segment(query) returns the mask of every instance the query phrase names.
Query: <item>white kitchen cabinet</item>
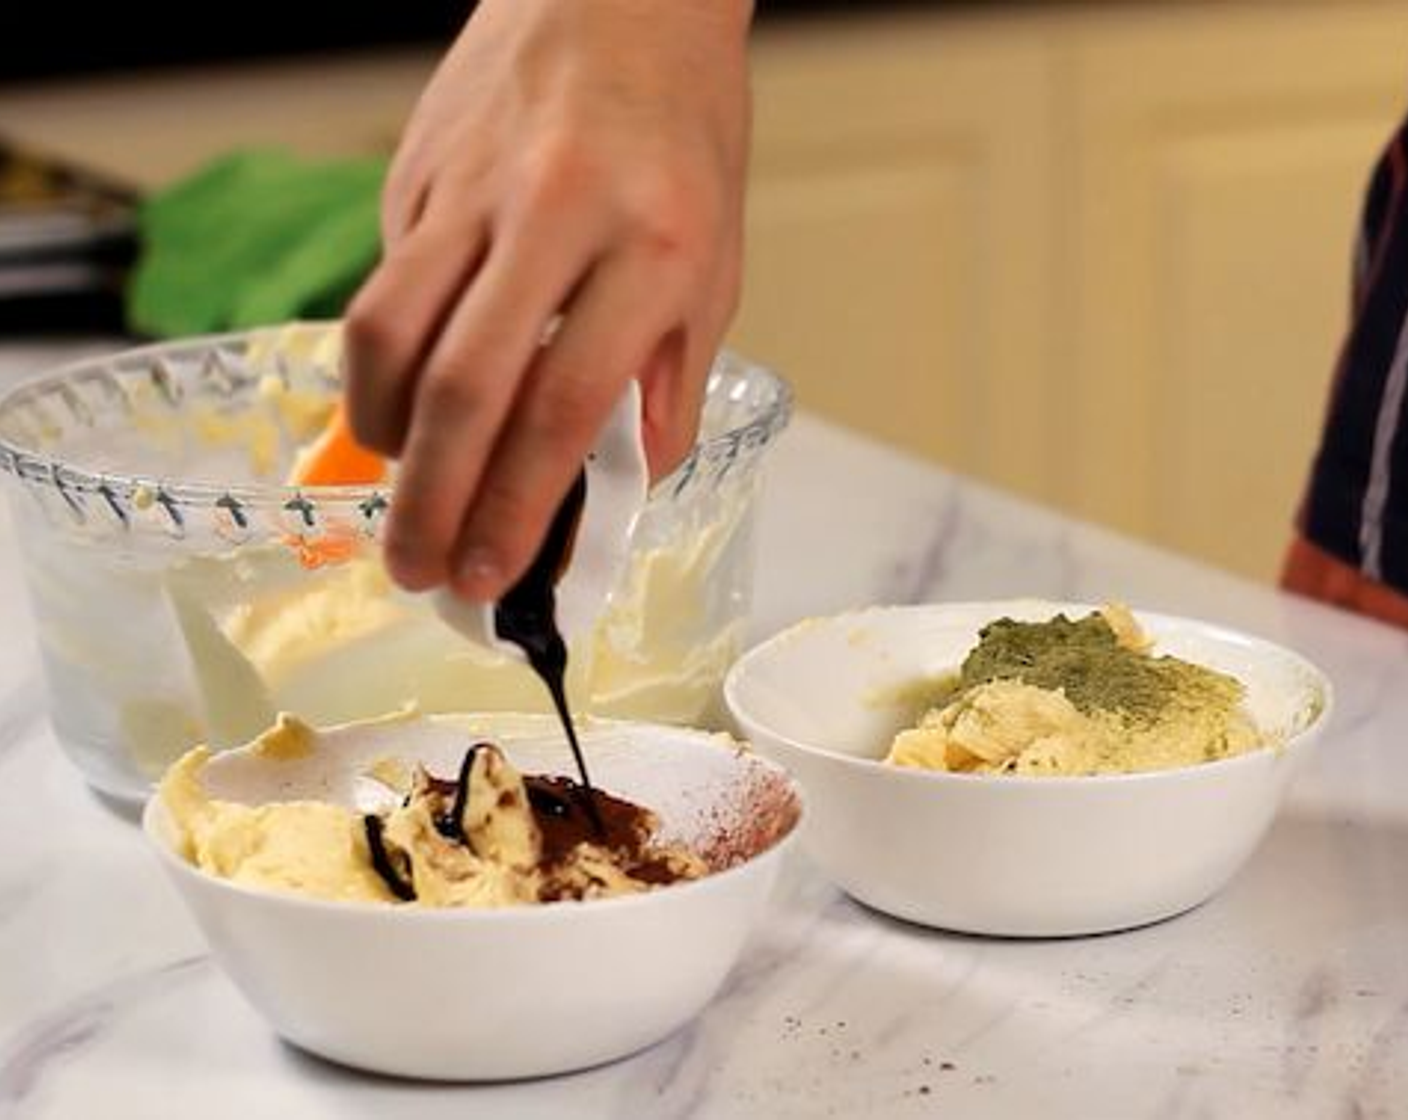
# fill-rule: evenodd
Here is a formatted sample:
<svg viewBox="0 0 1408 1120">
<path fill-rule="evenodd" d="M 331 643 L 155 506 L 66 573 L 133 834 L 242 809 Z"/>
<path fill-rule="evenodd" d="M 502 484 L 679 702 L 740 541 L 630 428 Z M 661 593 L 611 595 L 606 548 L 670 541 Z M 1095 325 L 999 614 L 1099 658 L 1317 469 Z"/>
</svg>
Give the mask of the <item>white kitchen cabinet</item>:
<svg viewBox="0 0 1408 1120">
<path fill-rule="evenodd" d="M 1408 8 L 1396 3 L 1034 4 L 1007 14 L 960 9 L 762 31 L 756 54 L 757 117 L 747 290 L 734 341 L 788 373 L 805 405 L 974 474 L 1254 576 L 1273 575 L 1313 445 L 1343 318 L 1353 227 L 1362 184 L 1408 93 Z"/>
</svg>

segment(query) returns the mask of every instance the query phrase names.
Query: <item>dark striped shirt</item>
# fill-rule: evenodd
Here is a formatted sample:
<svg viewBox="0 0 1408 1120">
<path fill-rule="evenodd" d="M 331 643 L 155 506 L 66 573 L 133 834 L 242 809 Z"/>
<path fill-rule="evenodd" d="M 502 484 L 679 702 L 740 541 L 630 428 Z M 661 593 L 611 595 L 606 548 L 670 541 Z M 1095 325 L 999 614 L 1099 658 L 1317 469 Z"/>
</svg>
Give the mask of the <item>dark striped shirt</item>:
<svg viewBox="0 0 1408 1120">
<path fill-rule="evenodd" d="M 1361 571 L 1368 578 L 1408 592 L 1408 212 L 1408 123 L 1405 119 L 1380 159 L 1367 191 L 1355 257 L 1350 327 L 1335 371 L 1322 439 L 1297 524 L 1304 537 L 1326 552 Z"/>
</svg>

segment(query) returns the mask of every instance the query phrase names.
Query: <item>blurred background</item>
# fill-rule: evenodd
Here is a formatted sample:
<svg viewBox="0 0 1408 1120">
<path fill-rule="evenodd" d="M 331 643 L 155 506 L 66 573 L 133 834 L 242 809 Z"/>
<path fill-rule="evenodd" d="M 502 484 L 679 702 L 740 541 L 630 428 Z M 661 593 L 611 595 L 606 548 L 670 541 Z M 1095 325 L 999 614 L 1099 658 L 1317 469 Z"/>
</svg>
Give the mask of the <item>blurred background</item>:
<svg viewBox="0 0 1408 1120">
<path fill-rule="evenodd" d="M 805 3 L 761 3 L 754 48 L 756 122 L 745 300 L 731 341 L 790 377 L 804 407 L 957 470 L 1260 580 L 1273 579 L 1314 443 L 1344 318 L 1357 205 L 1374 158 L 1408 103 L 1408 6 L 1396 0 L 1111 0 L 1101 3 Z M 128 262 L 123 209 L 235 149 L 281 145 L 311 157 L 386 153 L 433 62 L 467 11 L 464 4 L 357 6 L 303 5 L 296 24 L 262 0 L 221 18 L 138 3 L 74 13 L 58 4 L 29 14 L 0 71 L 0 137 L 16 151 L 58 158 L 88 195 L 85 230 L 0 221 L 0 332 L 114 330 L 114 291 Z M 83 298 L 33 298 L 67 285 L 87 288 Z M 10 181 L 32 191 L 28 171 Z"/>
</svg>

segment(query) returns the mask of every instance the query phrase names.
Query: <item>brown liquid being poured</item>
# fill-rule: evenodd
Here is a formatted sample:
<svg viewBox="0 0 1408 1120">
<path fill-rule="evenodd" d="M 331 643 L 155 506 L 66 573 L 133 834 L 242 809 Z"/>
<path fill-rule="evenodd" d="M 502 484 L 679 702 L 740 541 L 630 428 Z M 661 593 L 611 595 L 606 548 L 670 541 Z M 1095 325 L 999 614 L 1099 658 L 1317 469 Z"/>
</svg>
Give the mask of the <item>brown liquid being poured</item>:
<svg viewBox="0 0 1408 1120">
<path fill-rule="evenodd" d="M 521 647 L 530 666 L 548 688 L 574 757 L 581 785 L 572 794 L 581 801 L 598 836 L 604 835 L 603 824 L 566 698 L 565 683 L 567 648 L 556 623 L 556 583 L 567 561 L 586 495 L 586 473 L 580 472 L 558 510 L 535 559 L 517 583 L 501 598 L 495 609 L 495 627 L 498 637 Z"/>
<path fill-rule="evenodd" d="M 563 859 L 579 842 L 589 839 L 631 855 L 643 881 L 655 883 L 674 881 L 667 863 L 643 856 L 649 832 L 647 814 L 638 807 L 593 789 L 565 695 L 567 648 L 556 623 L 556 583 L 566 564 L 586 496 L 586 473 L 580 472 L 552 521 L 543 543 L 528 570 L 495 606 L 495 631 L 500 638 L 520 646 L 530 666 L 548 688 L 578 768 L 579 782 L 564 778 L 526 777 L 529 800 L 544 840 L 543 862 L 550 865 Z M 432 788 L 452 802 L 434 817 L 434 828 L 447 839 L 464 845 L 463 819 L 477 744 L 464 755 L 456 781 L 431 777 Z M 382 840 L 382 819 L 368 814 L 363 824 L 374 867 L 395 897 L 407 902 L 416 899 L 414 885 L 393 863 Z"/>
</svg>

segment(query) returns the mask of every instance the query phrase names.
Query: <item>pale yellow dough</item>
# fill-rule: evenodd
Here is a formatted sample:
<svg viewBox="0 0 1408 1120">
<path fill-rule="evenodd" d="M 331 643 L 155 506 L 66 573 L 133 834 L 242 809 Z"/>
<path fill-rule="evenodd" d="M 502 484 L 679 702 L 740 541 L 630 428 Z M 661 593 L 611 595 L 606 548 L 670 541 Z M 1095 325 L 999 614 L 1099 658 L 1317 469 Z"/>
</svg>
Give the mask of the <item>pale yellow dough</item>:
<svg viewBox="0 0 1408 1120">
<path fill-rule="evenodd" d="M 628 874 L 606 849 L 581 841 L 561 863 L 542 868 L 542 839 L 521 776 L 498 750 L 479 750 L 474 758 L 463 826 L 468 844 L 447 839 L 435 828 L 430 799 L 419 795 L 421 778 L 411 774 L 409 791 L 400 788 L 411 771 L 401 760 L 384 757 L 373 761 L 367 775 L 411 795 L 384 817 L 383 840 L 414 887 L 418 906 L 491 908 L 537 903 L 546 886 L 551 897 L 595 898 L 643 892 L 651 885 Z M 373 865 L 363 816 L 342 805 L 310 799 L 250 805 L 210 797 L 201 774 L 213 755 L 202 746 L 187 753 L 166 772 L 158 791 L 175 824 L 177 853 L 204 873 L 252 887 L 337 901 L 392 903 L 396 898 Z M 314 755 L 311 729 L 292 717 L 283 716 L 251 745 L 250 752 L 272 767 L 305 762 Z M 702 861 L 684 848 L 660 848 L 656 852 L 683 878 L 698 878 L 708 871 Z"/>
<path fill-rule="evenodd" d="M 976 688 L 958 701 L 926 713 L 916 727 L 897 734 L 886 760 L 898 765 L 938 770 L 1063 775 L 1132 772 L 1180 767 L 1237 755 L 1260 745 L 1256 730 L 1242 713 L 1175 705 L 1152 725 L 1129 725 L 1111 712 L 1088 716 L 1075 708 L 1060 691 L 1049 691 L 1013 681 L 996 681 Z"/>
<path fill-rule="evenodd" d="M 413 701 L 426 712 L 474 710 L 548 711 L 551 704 L 539 681 L 524 664 L 467 643 L 421 604 L 395 590 L 378 554 L 369 548 L 344 563 L 307 573 L 285 546 L 275 543 L 216 556 L 187 559 L 166 577 L 198 685 L 208 733 L 222 747 L 246 740 L 278 710 L 296 710 L 320 725 L 371 717 Z M 645 550 L 633 556 L 624 586 L 591 634 L 572 644 L 567 686 L 575 708 L 595 714 L 656 721 L 713 724 L 718 684 L 742 644 L 741 626 L 728 626 L 701 641 L 703 602 L 709 574 L 737 525 L 731 519 L 711 525 L 676 547 Z"/>
<path fill-rule="evenodd" d="M 206 748 L 197 748 L 181 758 L 163 778 L 159 793 L 171 813 L 180 837 L 178 852 L 205 873 L 253 887 L 342 901 L 382 901 L 390 898 L 384 884 L 372 868 L 360 819 L 341 806 L 315 801 L 278 802 L 255 806 L 210 799 L 200 782 L 200 773 L 211 755 Z"/>
</svg>

